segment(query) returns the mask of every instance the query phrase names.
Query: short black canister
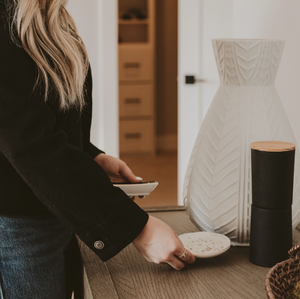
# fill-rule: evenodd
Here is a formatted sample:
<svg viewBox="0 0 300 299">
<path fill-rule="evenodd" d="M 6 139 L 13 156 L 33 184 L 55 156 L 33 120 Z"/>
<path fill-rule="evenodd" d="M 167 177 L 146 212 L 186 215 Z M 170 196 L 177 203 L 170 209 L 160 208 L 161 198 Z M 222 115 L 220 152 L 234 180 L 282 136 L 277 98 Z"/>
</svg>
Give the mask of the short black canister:
<svg viewBox="0 0 300 299">
<path fill-rule="evenodd" d="M 251 220 L 250 243 L 250 261 L 255 264 L 260 266 L 271 267 L 281 261 L 288 259 L 288 252 L 292 245 L 292 209 L 294 173 L 295 145 L 291 143 L 278 141 L 263 141 L 251 143 L 252 197 Z"/>
</svg>

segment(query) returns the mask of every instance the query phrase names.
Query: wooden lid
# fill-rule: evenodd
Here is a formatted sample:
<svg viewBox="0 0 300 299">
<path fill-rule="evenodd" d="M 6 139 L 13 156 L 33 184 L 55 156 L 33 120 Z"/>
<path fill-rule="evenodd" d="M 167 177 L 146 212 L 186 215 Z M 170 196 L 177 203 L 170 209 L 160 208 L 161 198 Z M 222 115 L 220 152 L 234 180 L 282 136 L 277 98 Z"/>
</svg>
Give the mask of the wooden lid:
<svg viewBox="0 0 300 299">
<path fill-rule="evenodd" d="M 257 150 L 262 151 L 273 152 L 277 152 L 290 151 L 295 149 L 295 144 L 289 142 L 275 141 L 260 141 L 258 142 L 254 142 L 250 144 L 251 148 Z"/>
</svg>

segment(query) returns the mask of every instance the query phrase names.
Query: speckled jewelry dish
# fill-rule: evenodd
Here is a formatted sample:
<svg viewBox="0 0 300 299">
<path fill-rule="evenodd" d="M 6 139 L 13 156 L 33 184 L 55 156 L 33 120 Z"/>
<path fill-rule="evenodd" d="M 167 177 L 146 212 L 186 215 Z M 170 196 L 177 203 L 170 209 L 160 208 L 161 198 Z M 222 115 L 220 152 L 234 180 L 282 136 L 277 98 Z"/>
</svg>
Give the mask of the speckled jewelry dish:
<svg viewBox="0 0 300 299">
<path fill-rule="evenodd" d="M 200 258 L 209 258 L 220 255 L 229 249 L 231 245 L 230 239 L 224 235 L 215 233 L 205 232 L 196 232 L 192 233 L 188 233 L 178 236 L 184 245 L 195 257 Z"/>
</svg>

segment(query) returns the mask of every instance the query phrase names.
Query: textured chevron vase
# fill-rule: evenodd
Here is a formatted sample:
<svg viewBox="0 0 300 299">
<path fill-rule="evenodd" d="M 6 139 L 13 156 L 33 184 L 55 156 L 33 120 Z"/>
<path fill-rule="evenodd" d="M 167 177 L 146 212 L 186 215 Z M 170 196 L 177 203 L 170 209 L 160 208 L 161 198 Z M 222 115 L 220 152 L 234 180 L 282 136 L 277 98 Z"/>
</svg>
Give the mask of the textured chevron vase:
<svg viewBox="0 0 300 299">
<path fill-rule="evenodd" d="M 250 234 L 250 214 L 252 198 L 251 191 L 251 156 L 250 143 L 255 141 L 272 140 L 286 141 L 296 143 L 290 124 L 275 88 L 274 83 L 284 46 L 284 41 L 274 40 L 233 40 L 220 39 L 212 41 L 221 83 L 202 125 L 194 146 L 186 173 L 184 184 L 184 202 L 189 216 L 199 229 L 228 235 L 234 245 L 248 245 Z M 293 206 L 293 227 L 297 225 L 299 221 L 300 195 L 299 191 L 300 167 L 299 151 L 297 151 L 296 157 Z"/>
</svg>

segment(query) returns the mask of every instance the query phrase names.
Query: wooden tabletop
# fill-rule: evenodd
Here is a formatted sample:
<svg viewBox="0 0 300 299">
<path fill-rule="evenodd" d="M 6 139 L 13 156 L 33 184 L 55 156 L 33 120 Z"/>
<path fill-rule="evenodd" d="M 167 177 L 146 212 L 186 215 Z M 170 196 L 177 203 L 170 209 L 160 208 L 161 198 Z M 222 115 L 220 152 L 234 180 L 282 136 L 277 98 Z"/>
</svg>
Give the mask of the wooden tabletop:
<svg viewBox="0 0 300 299">
<path fill-rule="evenodd" d="M 259 267 L 249 262 L 249 247 L 232 247 L 222 255 L 208 259 L 197 259 L 195 263 L 187 266 L 181 271 L 177 271 L 166 265 L 158 265 L 149 263 L 140 255 L 132 244 L 125 248 L 122 252 L 106 263 L 102 263 L 96 255 L 86 247 L 84 243 L 80 242 L 85 268 L 85 299 L 98 299 L 102 298 L 111 299 L 179 299 L 214 299 L 218 298 L 227 299 L 256 299 L 267 298 L 265 288 L 265 278 L 270 268 Z M 174 211 L 172 212 L 152 212 L 151 215 L 162 220 L 172 227 L 178 235 L 199 230 L 192 224 L 184 211 Z M 300 242 L 300 232 L 296 229 L 294 233 L 294 242 Z"/>
</svg>

